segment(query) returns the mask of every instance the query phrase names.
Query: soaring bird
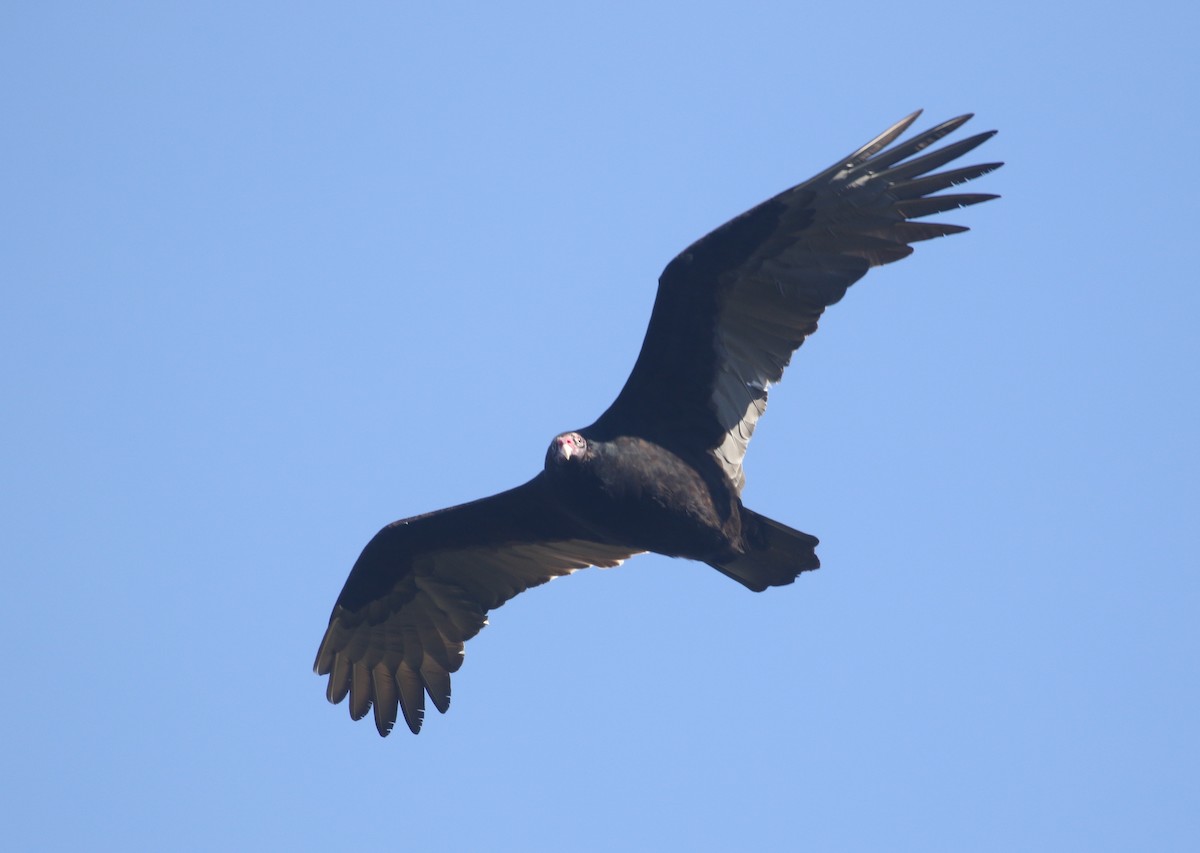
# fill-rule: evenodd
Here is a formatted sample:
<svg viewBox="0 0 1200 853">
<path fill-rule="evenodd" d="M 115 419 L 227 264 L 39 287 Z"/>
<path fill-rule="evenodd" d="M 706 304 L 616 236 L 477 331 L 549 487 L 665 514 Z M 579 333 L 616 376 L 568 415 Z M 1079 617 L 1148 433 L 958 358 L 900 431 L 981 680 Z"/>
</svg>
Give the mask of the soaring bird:
<svg viewBox="0 0 1200 853">
<path fill-rule="evenodd" d="M 388 524 L 365 545 L 338 598 L 316 657 L 315 671 L 328 677 L 327 698 L 335 704 L 349 696 L 349 715 L 358 721 L 373 709 L 378 734 L 387 736 L 401 713 L 413 734 L 423 725 L 425 695 L 443 714 L 450 704 L 450 676 L 462 663 L 465 643 L 486 625 L 488 613 L 522 591 L 587 566 L 610 567 L 647 550 L 706 563 L 754 592 L 792 583 L 800 573 L 818 568 L 817 539 L 743 506 L 743 459 L 772 384 L 779 381 L 793 354 L 817 327 L 817 321 L 869 268 L 906 258 L 915 242 L 966 231 L 966 227 L 913 220 L 998 197 L 980 193 L 934 194 L 986 174 L 1001 162 L 936 171 L 995 135 L 988 131 L 922 154 L 972 117 L 960 116 L 893 146 L 919 115 L 918 110 L 817 175 L 759 204 L 690 245 L 663 269 L 645 338 L 632 372 L 615 401 L 591 426 L 559 434 L 551 441 L 542 470 L 526 483 L 497 495 Z"/>
</svg>

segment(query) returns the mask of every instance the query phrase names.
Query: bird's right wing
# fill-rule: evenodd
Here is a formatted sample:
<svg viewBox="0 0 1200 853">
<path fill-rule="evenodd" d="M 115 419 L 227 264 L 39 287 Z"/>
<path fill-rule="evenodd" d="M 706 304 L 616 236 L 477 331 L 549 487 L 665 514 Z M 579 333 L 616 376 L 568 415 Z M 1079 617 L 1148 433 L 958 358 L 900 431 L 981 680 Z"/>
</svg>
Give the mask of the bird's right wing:
<svg viewBox="0 0 1200 853">
<path fill-rule="evenodd" d="M 629 548 L 596 542 L 555 509 L 540 475 L 524 485 L 478 501 L 395 522 L 382 529 L 363 549 L 337 601 L 315 662 L 316 673 L 329 676 L 327 696 L 334 704 L 348 696 L 351 718 L 362 719 L 373 706 L 377 731 L 386 737 L 401 712 L 414 734 L 423 722 L 425 694 L 443 714 L 450 701 L 450 674 L 460 667 L 465 643 L 487 623 L 487 612 L 528 588 L 588 566 L 613 567 L 636 552 Z"/>
<path fill-rule="evenodd" d="M 920 113 L 911 114 L 829 168 L 747 211 L 689 246 L 663 272 L 642 349 L 624 389 L 590 430 L 600 438 L 631 432 L 675 448 L 711 454 L 740 492 L 743 482 L 742 461 L 757 420 L 765 410 L 769 385 L 779 381 L 795 350 L 816 330 L 819 316 L 871 267 L 897 261 L 913 252 L 910 243 L 965 231 L 965 226 L 910 221 L 997 197 L 989 194 L 932 194 L 988 173 L 1002 164 L 990 163 L 934 172 L 993 136 L 994 131 L 976 135 L 925 154 L 924 150 L 968 121 L 969 115 L 949 120 L 902 143 L 891 146 Z"/>
</svg>

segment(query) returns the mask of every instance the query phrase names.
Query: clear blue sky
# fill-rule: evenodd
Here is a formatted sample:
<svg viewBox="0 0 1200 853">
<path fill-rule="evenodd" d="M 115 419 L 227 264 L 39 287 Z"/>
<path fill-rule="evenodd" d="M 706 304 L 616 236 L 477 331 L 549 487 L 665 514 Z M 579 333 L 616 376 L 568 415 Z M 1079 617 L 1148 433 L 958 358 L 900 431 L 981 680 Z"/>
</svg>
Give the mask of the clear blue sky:
<svg viewBox="0 0 1200 853">
<path fill-rule="evenodd" d="M 8 849 L 213 849 L 1013 851 L 1200 850 L 1198 338 L 1195 4 L 1089 4 L 780 4 L 528 4 L 417 11 L 414 4 L 13 4 L 0 27 L 0 243 L 4 614 L 4 826 Z M 747 504 L 821 538 L 822 571 L 758 596 L 698 564 L 644 556 L 615 571 L 585 571 L 510 601 L 469 646 L 449 714 L 384 740 L 326 700 L 310 665 L 334 600 L 359 549 L 384 522 L 502 490 L 535 473 L 551 435 L 590 422 L 610 401 L 634 363 L 662 266 L 687 243 L 763 198 L 823 168 L 918 106 L 922 127 L 968 110 L 978 115 L 964 132 L 1000 128 L 975 159 L 1009 163 L 975 184 L 1005 198 L 956 215 L 971 233 L 922 245 L 911 259 L 869 275 L 831 312 L 776 391 L 747 458 Z"/>
</svg>

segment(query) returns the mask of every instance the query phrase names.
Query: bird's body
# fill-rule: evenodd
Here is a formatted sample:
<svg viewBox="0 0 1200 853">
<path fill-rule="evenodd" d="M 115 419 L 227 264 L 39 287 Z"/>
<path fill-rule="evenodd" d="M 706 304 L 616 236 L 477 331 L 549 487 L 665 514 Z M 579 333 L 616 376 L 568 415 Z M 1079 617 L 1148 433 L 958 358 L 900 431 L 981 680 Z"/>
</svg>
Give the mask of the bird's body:
<svg viewBox="0 0 1200 853">
<path fill-rule="evenodd" d="M 916 119 L 916 112 L 836 164 L 725 224 L 681 252 L 664 270 L 641 352 L 620 395 L 592 425 L 554 437 L 541 471 L 525 484 L 495 496 L 389 524 L 368 543 L 353 568 L 333 612 L 316 660 L 316 672 L 329 675 L 328 698 L 335 703 L 349 696 L 351 716 L 357 720 L 373 709 L 379 734 L 387 735 L 400 712 L 414 734 L 422 724 L 426 695 L 444 713 L 450 701 L 450 676 L 462 663 L 463 644 L 486 624 L 487 613 L 523 590 L 588 565 L 611 566 L 644 550 L 704 562 L 755 591 L 791 583 L 802 572 L 817 568 L 816 538 L 754 512 L 742 504 L 744 454 L 772 384 L 778 382 L 794 351 L 816 330 L 818 317 L 870 268 L 906 257 L 911 243 L 967 230 L 963 227 L 910 220 L 995 198 L 985 194 L 931 194 L 997 169 L 998 162 L 929 174 L 992 136 L 986 132 L 923 155 L 922 151 L 970 118 L 955 118 L 897 146 L 888 147 Z"/>
<path fill-rule="evenodd" d="M 588 452 L 563 463 L 549 457 L 544 473 L 558 506 L 581 525 L 589 528 L 603 541 L 621 542 L 635 549 L 703 561 L 729 555 L 740 537 L 739 500 L 730 482 L 710 458 L 686 459 L 674 452 L 642 437 L 626 435 L 607 441 L 585 439 Z"/>
</svg>

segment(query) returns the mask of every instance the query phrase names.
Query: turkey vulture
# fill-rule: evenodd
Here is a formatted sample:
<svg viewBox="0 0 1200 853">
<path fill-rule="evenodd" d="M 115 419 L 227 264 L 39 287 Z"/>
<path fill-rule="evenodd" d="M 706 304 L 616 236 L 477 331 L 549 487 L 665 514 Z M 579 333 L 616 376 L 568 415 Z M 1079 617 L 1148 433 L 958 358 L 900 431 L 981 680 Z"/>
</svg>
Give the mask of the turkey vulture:
<svg viewBox="0 0 1200 853">
<path fill-rule="evenodd" d="M 465 642 L 485 626 L 488 613 L 522 591 L 587 566 L 613 567 L 634 554 L 647 551 L 704 562 L 755 592 L 792 583 L 799 573 L 818 568 L 815 538 L 743 507 L 743 457 L 772 383 L 779 381 L 793 353 L 817 327 L 817 320 L 871 267 L 896 261 L 912 253 L 911 243 L 968 230 L 961 226 L 911 220 L 996 198 L 990 194 L 931 194 L 987 174 L 1000 162 L 933 172 L 993 136 L 994 130 L 921 154 L 972 116 L 961 116 L 888 148 L 918 117 L 917 111 L 814 177 L 758 205 L 692 244 L 665 267 L 639 357 L 616 401 L 591 425 L 553 438 L 541 472 L 524 484 L 494 496 L 389 524 L 365 545 L 337 600 L 314 664 L 318 675 L 328 675 L 327 699 L 335 704 L 349 696 L 349 715 L 358 721 L 373 708 L 377 732 L 386 737 L 401 712 L 412 733 L 422 727 L 425 694 L 443 714 L 450 704 L 450 676 L 462 663 Z"/>
</svg>

